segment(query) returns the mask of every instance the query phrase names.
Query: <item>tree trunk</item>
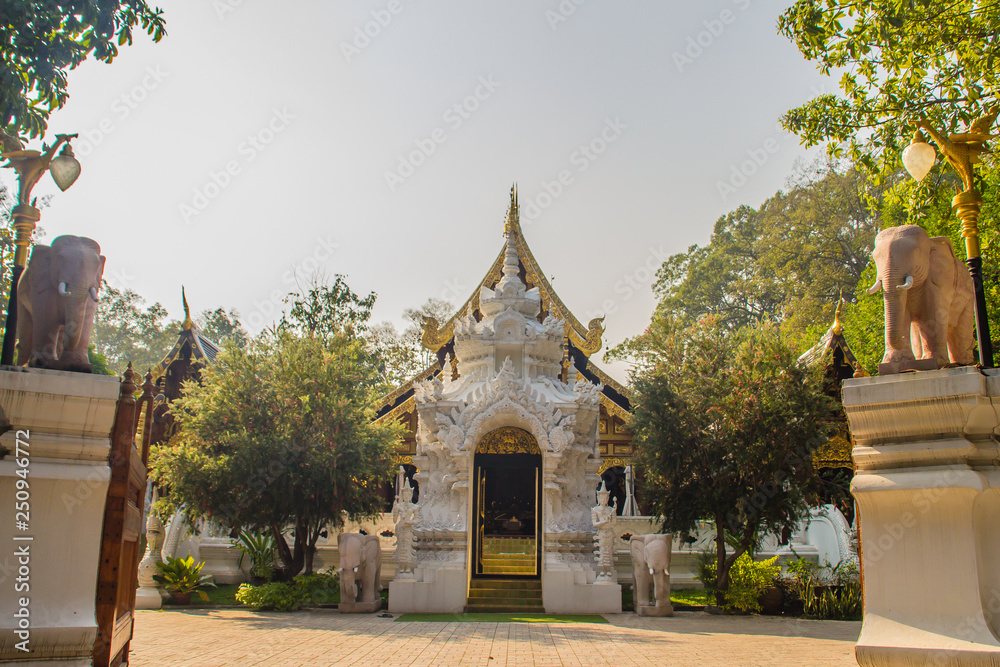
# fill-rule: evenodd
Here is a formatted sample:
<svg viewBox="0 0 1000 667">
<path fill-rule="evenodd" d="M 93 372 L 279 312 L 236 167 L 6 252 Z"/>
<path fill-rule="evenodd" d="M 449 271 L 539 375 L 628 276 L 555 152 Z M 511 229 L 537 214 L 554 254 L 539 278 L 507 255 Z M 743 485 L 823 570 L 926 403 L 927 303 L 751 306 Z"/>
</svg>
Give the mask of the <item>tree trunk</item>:
<svg viewBox="0 0 1000 667">
<path fill-rule="evenodd" d="M 717 560 L 715 588 L 716 607 L 724 607 L 725 592 L 728 587 L 728 571 L 726 553 L 725 528 L 722 519 L 722 513 L 717 513 L 715 522 L 716 528 L 716 554 Z"/>
<path fill-rule="evenodd" d="M 293 556 L 282 533 L 281 529 L 277 524 L 272 524 L 270 528 L 275 541 L 277 552 L 282 564 L 277 573 L 276 579 L 280 581 L 285 580 L 290 578 L 287 574 L 291 569 L 293 561 Z"/>
</svg>

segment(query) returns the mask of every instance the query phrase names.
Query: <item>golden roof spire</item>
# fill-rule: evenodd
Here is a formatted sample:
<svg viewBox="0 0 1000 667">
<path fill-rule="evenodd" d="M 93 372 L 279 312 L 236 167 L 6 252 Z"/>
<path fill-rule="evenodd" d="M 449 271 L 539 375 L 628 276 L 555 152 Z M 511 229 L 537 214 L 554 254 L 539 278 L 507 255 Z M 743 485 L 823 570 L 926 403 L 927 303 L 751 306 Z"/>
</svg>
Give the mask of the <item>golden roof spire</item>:
<svg viewBox="0 0 1000 667">
<path fill-rule="evenodd" d="M 193 322 L 190 316 L 189 307 L 186 298 L 184 287 L 182 285 L 182 300 L 184 309 L 185 317 L 182 326 L 184 331 L 191 330 L 193 326 Z"/>
<path fill-rule="evenodd" d="M 520 234 L 518 197 L 516 181 L 511 187 L 510 194 L 511 199 L 504 230 L 505 235 L 512 234 Z"/>
<path fill-rule="evenodd" d="M 831 327 L 832 333 L 835 335 L 841 335 L 843 332 L 843 326 L 840 318 L 841 316 L 841 310 L 843 302 L 843 288 L 841 288 L 839 297 L 836 308 L 835 307 L 834 321 Z"/>
</svg>

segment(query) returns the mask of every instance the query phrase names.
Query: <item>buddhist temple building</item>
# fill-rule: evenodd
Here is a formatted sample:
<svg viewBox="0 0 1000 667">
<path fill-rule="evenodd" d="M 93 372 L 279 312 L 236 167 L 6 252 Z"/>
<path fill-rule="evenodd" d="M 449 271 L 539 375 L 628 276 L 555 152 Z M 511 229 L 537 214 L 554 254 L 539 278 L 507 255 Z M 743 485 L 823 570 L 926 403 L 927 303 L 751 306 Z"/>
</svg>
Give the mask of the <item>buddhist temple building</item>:
<svg viewBox="0 0 1000 667">
<path fill-rule="evenodd" d="M 411 574 L 394 578 L 389 601 L 393 611 L 452 612 L 489 608 L 492 600 L 518 598 L 519 608 L 552 613 L 600 613 L 620 610 L 620 587 L 615 583 L 595 582 L 591 509 L 602 476 L 612 484 L 622 481 L 632 456 L 632 437 L 626 426 L 630 405 L 627 390 L 598 367 L 591 358 L 602 348 L 603 319 L 594 319 L 585 327 L 558 297 L 528 247 L 520 225 L 516 190 L 512 188 L 501 251 L 473 293 L 447 322 L 425 321 L 422 343 L 436 355 L 438 361 L 382 399 L 377 418 L 399 420 L 409 430 L 397 456 L 419 494 L 421 518 L 415 529 L 416 566 Z M 624 483 L 612 489 L 620 509 L 625 501 Z"/>
</svg>

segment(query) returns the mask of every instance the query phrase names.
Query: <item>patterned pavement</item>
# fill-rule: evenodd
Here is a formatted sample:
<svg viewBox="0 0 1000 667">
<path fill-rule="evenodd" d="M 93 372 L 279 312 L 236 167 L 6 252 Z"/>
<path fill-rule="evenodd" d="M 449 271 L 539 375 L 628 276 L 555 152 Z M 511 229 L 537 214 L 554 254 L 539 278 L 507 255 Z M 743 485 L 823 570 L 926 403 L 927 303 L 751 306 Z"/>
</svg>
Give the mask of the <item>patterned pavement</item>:
<svg viewBox="0 0 1000 667">
<path fill-rule="evenodd" d="M 860 622 L 816 621 L 757 616 L 714 616 L 701 612 L 678 612 L 673 618 L 641 618 L 632 614 L 608 615 L 609 624 L 573 623 L 488 623 L 400 622 L 371 615 L 341 615 L 333 610 L 314 610 L 289 613 L 258 613 L 236 609 L 137 612 L 129 667 L 186 667 L 237 666 L 300 667 L 308 665 L 370 665 L 382 667 L 455 666 L 658 666 L 670 665 L 725 666 L 851 666 L 856 665 L 853 647 L 860 631 Z"/>
</svg>

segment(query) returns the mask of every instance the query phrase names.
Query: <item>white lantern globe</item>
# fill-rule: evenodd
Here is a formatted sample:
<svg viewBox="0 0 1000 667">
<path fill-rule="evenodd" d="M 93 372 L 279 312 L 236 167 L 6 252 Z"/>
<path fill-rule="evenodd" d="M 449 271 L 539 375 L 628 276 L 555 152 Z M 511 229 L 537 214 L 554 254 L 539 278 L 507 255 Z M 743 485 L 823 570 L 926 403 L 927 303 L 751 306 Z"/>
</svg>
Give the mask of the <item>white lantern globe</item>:
<svg viewBox="0 0 1000 667">
<path fill-rule="evenodd" d="M 936 149 L 931 145 L 914 136 L 914 141 L 902 152 L 902 161 L 904 166 L 910 175 L 918 182 L 922 181 L 926 176 L 934 165 L 936 158 Z"/>
<path fill-rule="evenodd" d="M 49 166 L 49 170 L 57 186 L 63 191 L 67 190 L 77 179 L 81 172 L 81 165 L 76 159 L 71 147 L 68 142 L 58 156 L 51 160 Z"/>
</svg>

